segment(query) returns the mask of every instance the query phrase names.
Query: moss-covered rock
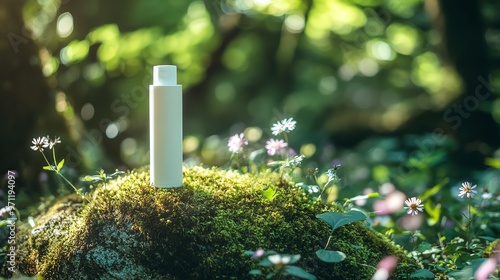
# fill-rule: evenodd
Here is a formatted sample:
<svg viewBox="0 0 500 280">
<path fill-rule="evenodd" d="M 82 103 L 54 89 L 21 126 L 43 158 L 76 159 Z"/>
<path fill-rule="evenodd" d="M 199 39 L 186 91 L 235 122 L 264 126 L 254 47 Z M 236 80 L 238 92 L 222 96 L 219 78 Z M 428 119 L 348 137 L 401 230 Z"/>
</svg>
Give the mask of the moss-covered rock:
<svg viewBox="0 0 500 280">
<path fill-rule="evenodd" d="M 66 197 L 56 203 L 44 214 L 38 217 L 34 228 L 25 227 L 18 233 L 18 270 L 27 275 L 41 274 L 45 279 L 250 279 L 249 270 L 256 268 L 256 260 L 244 255 L 244 251 L 261 248 L 282 253 L 299 254 L 303 257 L 297 264 L 320 279 L 370 279 L 378 260 L 388 255 L 395 255 L 403 262 L 411 262 L 402 250 L 383 236 L 369 229 L 361 222 L 346 225 L 336 230 L 330 243 L 332 249 L 344 252 L 348 257 L 341 263 L 325 263 L 316 258 L 315 251 L 325 246 L 331 230 L 329 225 L 314 216 L 325 211 L 341 211 L 340 207 L 335 205 L 327 207 L 307 198 L 303 191 L 282 181 L 276 173 L 242 175 L 236 172 L 190 166 L 184 170 L 184 187 L 175 189 L 160 189 L 149 186 L 149 173 L 145 171 L 133 171 L 94 192 L 89 203 L 83 203 L 74 195 Z M 277 189 L 277 197 L 271 201 L 263 196 L 262 191 L 272 185 Z"/>
</svg>

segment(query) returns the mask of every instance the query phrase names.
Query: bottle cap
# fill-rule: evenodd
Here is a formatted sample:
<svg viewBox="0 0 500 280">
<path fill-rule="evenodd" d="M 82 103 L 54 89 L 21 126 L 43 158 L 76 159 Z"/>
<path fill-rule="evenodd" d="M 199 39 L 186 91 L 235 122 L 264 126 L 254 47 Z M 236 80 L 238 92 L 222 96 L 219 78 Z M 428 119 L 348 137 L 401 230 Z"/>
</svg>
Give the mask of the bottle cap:
<svg viewBox="0 0 500 280">
<path fill-rule="evenodd" d="M 173 65 L 159 65 L 153 67 L 153 85 L 160 86 L 177 85 L 177 67 Z"/>
</svg>

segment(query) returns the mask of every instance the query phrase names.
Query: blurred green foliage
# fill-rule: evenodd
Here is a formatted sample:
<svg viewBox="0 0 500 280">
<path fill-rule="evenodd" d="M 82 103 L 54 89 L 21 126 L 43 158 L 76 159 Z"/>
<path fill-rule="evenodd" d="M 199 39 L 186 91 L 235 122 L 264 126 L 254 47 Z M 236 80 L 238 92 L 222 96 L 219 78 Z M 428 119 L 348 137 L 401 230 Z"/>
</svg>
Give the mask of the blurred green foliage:
<svg viewBox="0 0 500 280">
<path fill-rule="evenodd" d="M 102 168 L 111 170 L 137 167 L 148 163 L 148 86 L 152 80 L 152 65 L 173 64 L 178 66 L 178 82 L 184 86 L 184 135 L 185 157 L 188 162 L 223 166 L 229 159 L 225 137 L 239 132 L 254 133 L 254 144 L 271 135 L 268 129 L 260 129 L 285 116 L 292 116 L 299 121 L 298 133 L 290 141 L 291 146 L 316 161 L 327 163 L 337 157 L 349 163 L 352 150 L 338 150 L 344 148 L 366 150 L 365 145 L 378 145 L 375 154 L 389 151 L 375 168 L 375 180 L 381 181 L 388 176 L 390 165 L 408 165 L 412 168 L 425 169 L 447 160 L 447 154 L 462 145 L 460 136 L 449 119 L 443 118 L 443 112 L 470 94 L 468 82 L 450 53 L 450 48 L 465 52 L 467 46 L 446 44 L 450 33 L 439 24 L 465 11 L 451 9 L 439 1 L 425 4 L 420 0 L 403 1 L 395 0 L 263 0 L 147 1 L 129 0 L 116 3 L 93 0 L 83 2 L 67 0 L 27 0 L 23 6 L 23 15 L 26 26 L 39 46 L 42 71 L 54 93 L 54 108 L 65 121 L 68 136 L 79 146 L 69 153 L 91 173 Z M 499 53 L 499 34 L 495 27 L 494 0 L 471 5 L 487 25 L 485 39 L 492 62 Z M 443 143 L 432 143 L 432 153 L 407 156 L 437 127 L 449 136 L 445 150 L 434 149 Z M 474 115 L 484 114 L 500 123 L 499 91 L 490 90 L 492 97 L 481 102 Z M 481 145 L 482 138 L 469 149 L 493 156 L 496 147 Z M 372 142 L 372 135 L 391 135 L 398 137 Z M 471 32 L 483 32 L 481 28 L 470 22 Z M 493 74 L 490 86 L 498 84 L 498 77 Z M 477 126 L 457 128 L 466 133 Z M 424 177 L 414 179 L 422 184 L 430 182 Z"/>
</svg>

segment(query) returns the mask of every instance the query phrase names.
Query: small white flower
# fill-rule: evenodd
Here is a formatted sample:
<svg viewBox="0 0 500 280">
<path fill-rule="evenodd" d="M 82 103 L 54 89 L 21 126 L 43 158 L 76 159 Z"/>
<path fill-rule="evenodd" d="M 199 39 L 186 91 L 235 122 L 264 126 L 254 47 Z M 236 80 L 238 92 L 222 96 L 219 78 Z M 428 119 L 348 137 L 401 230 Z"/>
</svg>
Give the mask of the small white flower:
<svg viewBox="0 0 500 280">
<path fill-rule="evenodd" d="M 421 200 L 416 198 L 417 197 L 413 197 L 411 198 L 406 200 L 405 203 L 408 206 L 404 208 L 407 208 L 408 210 L 407 214 L 416 215 L 420 214 L 419 213 L 419 211 L 422 212 L 424 207 L 421 203 L 423 202 Z"/>
<path fill-rule="evenodd" d="M 294 168 L 300 166 L 302 162 L 305 157 L 304 155 L 297 155 L 299 156 L 295 156 L 295 157 L 284 164 L 283 167 L 288 168 Z"/>
<path fill-rule="evenodd" d="M 309 186 L 309 192 L 312 193 L 318 193 L 319 191 L 319 190 L 318 186 L 314 185 L 313 186 Z"/>
<path fill-rule="evenodd" d="M 277 254 L 269 256 L 268 257 L 269 261 L 274 264 L 277 265 L 277 264 L 281 264 L 281 256 Z"/>
<path fill-rule="evenodd" d="M 6 206 L 2 208 L 0 208 L 0 217 L 4 216 L 5 214 L 9 214 L 10 212 L 11 210 L 12 212 L 12 207 L 10 206 Z"/>
<path fill-rule="evenodd" d="M 268 257 L 269 261 L 275 265 L 279 266 L 280 265 L 286 265 L 290 263 L 292 259 L 293 258 L 289 255 L 282 255 L 277 254 L 269 256 Z"/>
<path fill-rule="evenodd" d="M 487 200 L 491 199 L 493 197 L 492 193 L 488 192 L 485 192 L 481 195 L 482 199 Z"/>
<path fill-rule="evenodd" d="M 46 138 L 46 140 L 48 144 L 48 148 L 51 149 L 58 143 L 61 143 L 60 137 L 55 137 L 55 139 L 53 140 L 50 139 L 48 135 Z"/>
<path fill-rule="evenodd" d="M 293 118 L 288 118 L 290 119 L 285 119 L 281 121 L 279 121 L 274 124 L 273 125 L 271 129 L 273 135 L 277 135 L 284 132 L 287 133 L 288 133 L 294 130 L 296 125 L 296 121 L 293 120 Z"/>
<path fill-rule="evenodd" d="M 326 175 L 327 173 L 328 181 L 329 182 L 334 181 L 338 181 L 339 179 L 336 173 L 336 169 L 334 168 L 330 168 L 332 169 L 327 170 Z"/>
<path fill-rule="evenodd" d="M 46 149 L 49 145 L 49 144 L 46 138 L 47 137 L 39 137 L 37 138 L 33 138 L 32 142 L 33 146 L 29 147 L 32 149 L 36 151 L 44 152 L 43 151 L 45 147 Z"/>
<path fill-rule="evenodd" d="M 460 190 L 460 193 L 457 195 L 462 198 L 465 196 L 466 196 L 469 198 L 474 197 L 474 196 L 477 192 L 475 189 L 477 185 L 471 186 L 472 185 L 468 182 L 463 182 L 462 185 L 459 190 Z"/>
</svg>

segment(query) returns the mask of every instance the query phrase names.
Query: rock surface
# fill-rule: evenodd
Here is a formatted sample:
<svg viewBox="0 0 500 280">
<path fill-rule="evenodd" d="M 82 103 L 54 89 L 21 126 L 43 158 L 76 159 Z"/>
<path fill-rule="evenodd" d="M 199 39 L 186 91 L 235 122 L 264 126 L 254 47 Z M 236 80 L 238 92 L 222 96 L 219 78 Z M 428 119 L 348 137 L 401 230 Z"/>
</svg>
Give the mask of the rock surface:
<svg viewBox="0 0 500 280">
<path fill-rule="evenodd" d="M 333 205 L 328 207 L 307 198 L 302 190 L 285 182 L 275 173 L 248 174 L 197 167 L 184 168 L 184 186 L 177 189 L 160 189 L 149 186 L 149 173 L 145 171 L 134 171 L 95 190 L 88 202 L 83 203 L 74 194 L 59 201 L 37 218 L 34 229 L 24 225 L 18 235 L 18 270 L 27 275 L 40 275 L 45 279 L 254 279 L 247 272 L 257 267 L 257 260 L 244 255 L 244 251 L 260 248 L 281 253 L 300 254 L 303 258 L 296 264 L 321 279 L 370 279 L 375 270 L 369 266 L 374 266 L 386 255 L 395 255 L 403 263 L 413 263 L 400 248 L 394 245 L 385 237 L 369 229 L 361 222 L 346 225 L 336 230 L 333 235 L 330 249 L 344 252 L 348 257 L 341 263 L 324 263 L 315 256 L 316 250 L 324 247 L 331 231 L 330 226 L 314 216 L 319 213 L 341 210 L 339 206 Z M 261 191 L 271 186 L 277 190 L 277 196 L 272 200 L 265 198 Z"/>
</svg>

